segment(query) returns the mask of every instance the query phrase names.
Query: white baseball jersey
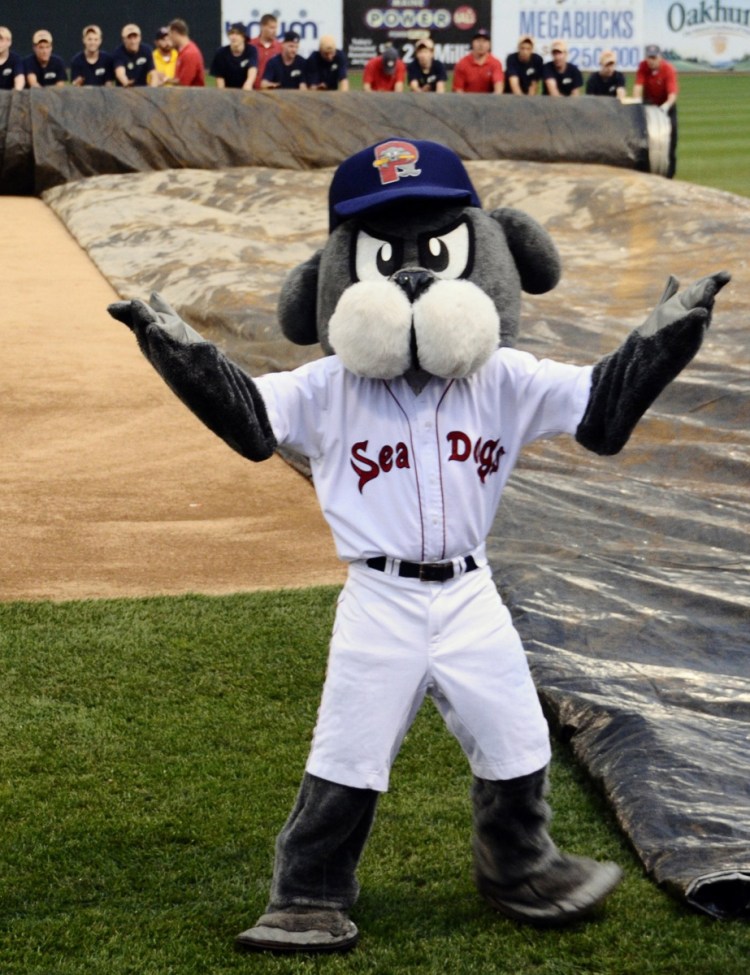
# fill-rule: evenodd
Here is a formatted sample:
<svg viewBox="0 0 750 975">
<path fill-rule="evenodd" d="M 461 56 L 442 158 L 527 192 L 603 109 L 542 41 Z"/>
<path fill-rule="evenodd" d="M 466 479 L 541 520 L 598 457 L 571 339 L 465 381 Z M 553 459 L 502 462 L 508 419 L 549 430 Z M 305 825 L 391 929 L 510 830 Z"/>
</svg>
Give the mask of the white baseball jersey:
<svg viewBox="0 0 750 975">
<path fill-rule="evenodd" d="M 524 443 L 564 432 L 575 433 L 589 397 L 591 369 L 536 359 L 526 352 L 499 348 L 482 368 L 467 379 L 443 380 L 433 378 L 417 396 L 403 378 L 385 381 L 356 377 L 333 355 L 288 372 L 268 375 L 256 379 L 277 441 L 309 457 L 319 503 L 334 535 L 338 555 L 347 562 L 383 555 L 418 562 L 447 561 L 482 549 L 492 524 L 502 491 Z"/>
</svg>

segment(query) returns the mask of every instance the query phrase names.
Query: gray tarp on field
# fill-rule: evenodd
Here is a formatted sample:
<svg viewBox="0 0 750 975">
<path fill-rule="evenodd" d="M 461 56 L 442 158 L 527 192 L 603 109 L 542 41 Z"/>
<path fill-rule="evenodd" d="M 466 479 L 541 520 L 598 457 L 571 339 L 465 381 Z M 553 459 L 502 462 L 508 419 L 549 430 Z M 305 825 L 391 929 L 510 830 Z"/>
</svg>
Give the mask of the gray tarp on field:
<svg viewBox="0 0 750 975">
<path fill-rule="evenodd" d="M 548 228 L 563 253 L 563 282 L 549 295 L 525 299 L 520 345 L 537 355 L 587 363 L 614 348 L 650 311 L 670 271 L 685 281 L 726 266 L 735 278 L 720 296 L 714 325 L 697 359 L 652 408 L 621 456 L 598 459 L 565 437 L 531 446 L 511 479 L 489 543 L 497 581 L 522 633 L 542 697 L 579 758 L 602 785 L 647 869 L 657 881 L 697 906 L 719 916 L 750 918 L 750 412 L 750 201 L 636 172 L 605 167 L 480 161 L 468 167 L 486 207 L 512 204 L 528 211 Z M 182 172 L 96 178 L 50 191 L 44 196 L 122 295 L 132 297 L 158 288 L 199 329 L 210 334 L 253 371 L 292 366 L 316 350 L 291 348 L 279 335 L 272 308 L 284 273 L 325 240 L 328 174 L 248 169 L 213 174 Z M 102 311 L 102 328 L 120 328 Z"/>
<path fill-rule="evenodd" d="M 250 165 L 287 169 L 311 169 L 335 165 L 362 146 L 395 134 L 444 142 L 465 159 L 503 159 L 597 163 L 649 171 L 661 171 L 666 133 L 655 134 L 655 122 L 667 125 L 659 110 L 638 105 L 621 106 L 615 99 L 490 98 L 480 95 L 447 95 L 431 99 L 412 93 L 394 95 L 357 92 L 249 92 L 209 89 L 115 89 L 83 87 L 0 92 L 0 138 L 16 143 L 9 172 L 0 167 L 0 192 L 39 192 L 68 181 L 99 174 L 139 172 L 177 168 L 208 169 Z"/>
</svg>

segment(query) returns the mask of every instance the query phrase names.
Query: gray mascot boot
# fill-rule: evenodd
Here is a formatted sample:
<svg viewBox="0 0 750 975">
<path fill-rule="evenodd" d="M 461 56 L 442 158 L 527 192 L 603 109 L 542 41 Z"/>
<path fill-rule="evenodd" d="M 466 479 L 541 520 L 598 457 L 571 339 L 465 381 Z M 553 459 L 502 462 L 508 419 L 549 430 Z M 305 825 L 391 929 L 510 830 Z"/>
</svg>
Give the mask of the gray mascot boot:
<svg viewBox="0 0 750 975">
<path fill-rule="evenodd" d="M 294 807 L 276 842 L 276 854 L 270 902 L 266 910 L 253 927 L 238 935 L 235 942 L 237 949 L 253 951 L 301 952 L 323 952 L 344 951 L 354 946 L 358 939 L 358 930 L 347 914 L 359 894 L 356 869 L 372 825 L 379 793 L 335 784 L 306 773 Z"/>
<path fill-rule="evenodd" d="M 495 910 L 518 921 L 545 925 L 570 923 L 586 915 L 607 897 L 621 880 L 622 872 L 614 862 L 599 863 L 588 858 L 562 854 L 549 836 L 547 829 L 551 813 L 545 798 L 546 768 L 535 773 L 507 781 L 491 781 L 475 778 L 472 787 L 475 831 L 473 845 L 476 884 L 481 895 Z"/>
</svg>

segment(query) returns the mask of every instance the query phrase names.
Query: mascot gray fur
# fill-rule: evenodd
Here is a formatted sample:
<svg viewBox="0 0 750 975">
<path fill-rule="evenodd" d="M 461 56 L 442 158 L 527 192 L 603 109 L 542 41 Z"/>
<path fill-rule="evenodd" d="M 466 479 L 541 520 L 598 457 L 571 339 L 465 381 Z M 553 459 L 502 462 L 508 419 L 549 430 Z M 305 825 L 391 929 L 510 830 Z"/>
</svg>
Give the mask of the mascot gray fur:
<svg viewBox="0 0 750 975">
<path fill-rule="evenodd" d="M 609 455 L 620 450 L 645 410 L 697 352 L 709 323 L 715 295 L 730 277 L 722 271 L 680 292 L 671 278 L 660 304 L 618 350 L 588 368 L 543 361 L 513 349 L 518 330 L 521 292 L 542 293 L 554 288 L 561 272 L 557 252 L 544 228 L 514 208 L 484 212 L 462 163 L 453 152 L 433 142 L 391 138 L 347 158 L 335 172 L 330 189 L 330 235 L 324 248 L 288 275 L 278 303 L 282 330 L 296 344 L 320 343 L 328 356 L 292 372 L 252 379 L 185 323 L 160 299 L 115 303 L 109 312 L 132 329 L 142 350 L 172 389 L 208 427 L 249 460 L 265 460 L 282 442 L 310 456 L 316 492 L 350 572 L 339 603 L 323 696 L 308 763 L 294 809 L 278 837 L 271 893 L 266 913 L 235 941 L 242 950 L 343 951 L 355 945 L 359 932 L 348 914 L 358 895 L 356 872 L 393 759 L 424 696 L 430 695 L 467 755 L 473 773 L 474 867 L 478 890 L 494 909 L 516 920 L 542 924 L 571 922 L 592 911 L 620 882 L 618 866 L 560 853 L 549 836 L 545 789 L 550 740 L 518 636 L 493 584 L 483 547 L 505 482 L 525 442 L 567 431 L 586 449 Z"/>
</svg>

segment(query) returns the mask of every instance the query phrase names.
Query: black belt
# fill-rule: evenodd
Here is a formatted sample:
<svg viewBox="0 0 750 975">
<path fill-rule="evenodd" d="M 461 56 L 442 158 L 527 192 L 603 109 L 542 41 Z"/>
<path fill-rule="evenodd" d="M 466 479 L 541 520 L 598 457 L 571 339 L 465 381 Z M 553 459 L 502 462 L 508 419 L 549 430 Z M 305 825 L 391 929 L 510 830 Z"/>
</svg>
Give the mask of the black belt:
<svg viewBox="0 0 750 975">
<path fill-rule="evenodd" d="M 415 578 L 427 582 L 444 582 L 453 578 L 457 574 L 454 562 L 428 563 L 417 563 L 401 560 L 394 560 L 398 565 L 398 576 L 408 578 Z M 384 555 L 366 559 L 366 566 L 385 573 L 387 564 L 387 559 Z M 463 561 L 464 573 L 476 570 L 478 566 L 473 556 L 469 555 Z"/>
</svg>

